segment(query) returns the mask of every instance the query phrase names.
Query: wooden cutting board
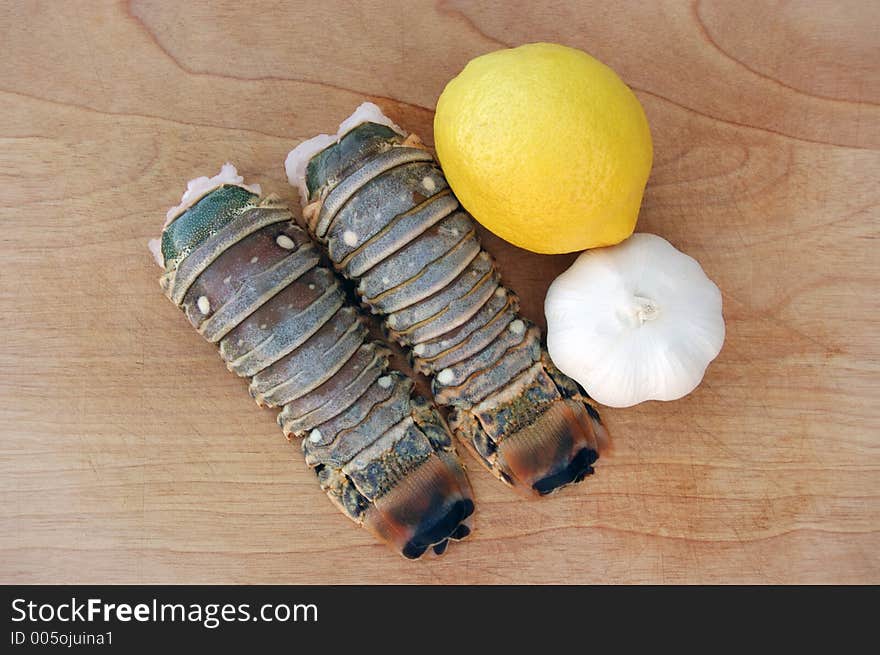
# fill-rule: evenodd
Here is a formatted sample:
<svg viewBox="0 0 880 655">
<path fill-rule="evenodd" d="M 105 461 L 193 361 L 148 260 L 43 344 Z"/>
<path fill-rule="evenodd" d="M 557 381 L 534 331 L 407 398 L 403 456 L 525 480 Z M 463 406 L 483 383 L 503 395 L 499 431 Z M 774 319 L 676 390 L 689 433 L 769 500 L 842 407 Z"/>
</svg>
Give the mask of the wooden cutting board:
<svg viewBox="0 0 880 655">
<path fill-rule="evenodd" d="M 351 3 L 326 0 L 320 3 L 4 3 L 0 11 L 0 158 L 3 265 L 0 271 L 0 582 L 538 583 L 543 582 L 880 582 L 880 299 L 877 261 L 880 186 L 880 5 L 869 0 L 833 3 L 702 2 L 692 3 L 521 2 Z M 431 144 L 433 106 L 445 83 L 477 54 L 540 39 L 582 47 L 614 67 L 634 89 L 647 110 L 655 141 L 655 163 L 637 229 L 659 234 L 698 259 L 723 292 L 728 341 L 698 390 L 682 401 L 603 411 L 614 438 L 591 480 L 548 500 L 524 502 L 468 460 L 479 509 L 474 537 L 439 559 L 412 564 L 387 551 L 330 506 L 296 446 L 283 439 L 270 412 L 261 410 L 157 287 L 158 272 L 145 247 L 189 178 L 214 171 L 229 158 L 252 181 L 294 203 L 281 166 L 288 149 L 310 135 L 331 129 L 366 98 Z M 525 315 L 542 324 L 542 300 L 549 282 L 575 258 L 527 254 L 485 234 L 508 285 L 521 294 Z"/>
</svg>

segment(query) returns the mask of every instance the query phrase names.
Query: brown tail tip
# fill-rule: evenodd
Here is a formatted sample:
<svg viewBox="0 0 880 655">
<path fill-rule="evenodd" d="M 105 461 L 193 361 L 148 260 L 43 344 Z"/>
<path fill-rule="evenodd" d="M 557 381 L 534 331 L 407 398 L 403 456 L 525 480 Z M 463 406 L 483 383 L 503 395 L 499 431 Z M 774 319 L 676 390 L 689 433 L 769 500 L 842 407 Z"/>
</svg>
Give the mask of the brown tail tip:
<svg viewBox="0 0 880 655">
<path fill-rule="evenodd" d="M 474 510 L 471 490 L 463 470 L 454 455 L 447 453 L 435 453 L 415 470 L 410 472 L 390 491 L 376 500 L 363 517 L 365 526 L 408 559 L 417 559 L 430 550 L 438 556 L 445 551 L 449 540 L 462 540 L 471 533 L 471 516 Z"/>
<path fill-rule="evenodd" d="M 598 441 L 593 419 L 582 403 L 572 399 L 566 399 L 553 402 L 548 409 L 531 424 L 522 428 L 501 441 L 498 447 L 498 458 L 496 465 L 515 488 L 529 495 L 546 495 L 568 485 L 579 482 L 594 471 L 592 464 L 598 459 Z"/>
</svg>

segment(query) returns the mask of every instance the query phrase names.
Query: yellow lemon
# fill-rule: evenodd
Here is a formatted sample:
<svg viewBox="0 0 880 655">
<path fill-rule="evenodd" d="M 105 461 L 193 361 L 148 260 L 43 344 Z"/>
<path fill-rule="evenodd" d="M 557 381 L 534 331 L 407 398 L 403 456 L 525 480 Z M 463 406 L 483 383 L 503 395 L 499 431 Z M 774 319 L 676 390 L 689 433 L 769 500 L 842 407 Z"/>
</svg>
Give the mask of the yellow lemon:
<svg viewBox="0 0 880 655">
<path fill-rule="evenodd" d="M 652 143 L 647 120 L 638 99 L 610 68 L 580 50 L 556 44 L 536 43 L 486 54 L 470 61 L 459 75 L 449 82 L 438 101 L 434 124 L 436 150 L 447 179 L 463 206 L 486 228 L 519 247 L 542 253 L 562 253 L 615 244 L 627 238 L 633 232 L 652 161 Z"/>
</svg>

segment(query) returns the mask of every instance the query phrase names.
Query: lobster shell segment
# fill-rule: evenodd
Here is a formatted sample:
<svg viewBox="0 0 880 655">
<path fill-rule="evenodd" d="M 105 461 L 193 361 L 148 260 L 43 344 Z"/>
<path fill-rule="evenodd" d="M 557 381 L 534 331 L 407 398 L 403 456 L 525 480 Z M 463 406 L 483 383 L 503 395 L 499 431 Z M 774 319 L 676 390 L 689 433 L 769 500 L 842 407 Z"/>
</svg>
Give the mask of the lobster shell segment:
<svg viewBox="0 0 880 655">
<path fill-rule="evenodd" d="M 591 473 L 605 429 L 584 391 L 551 364 L 537 327 L 518 315 L 518 298 L 501 285 L 492 257 L 481 248 L 472 217 L 459 205 L 435 160 L 414 135 L 406 136 L 374 106 L 366 102 L 341 127 L 336 137 L 310 141 L 290 153 L 286 163 L 290 183 L 300 188 L 307 227 L 341 273 L 356 283 L 362 304 L 383 317 L 388 335 L 409 350 L 414 368 L 430 377 L 435 401 L 451 408 L 450 425 L 467 448 L 500 479 L 526 494 L 544 495 L 581 480 Z"/>
<path fill-rule="evenodd" d="M 319 265 L 320 253 L 309 235 L 294 223 L 288 209 L 271 197 L 263 199 L 251 188 L 223 182 L 180 208 L 179 215 L 170 217 L 161 239 L 157 260 L 164 266 L 161 287 L 203 337 L 218 345 L 219 353 L 231 371 L 250 380 L 249 391 L 259 405 L 279 408 L 278 421 L 287 437 L 301 438 L 307 464 L 315 470 L 322 488 L 338 508 L 407 558 L 445 551 L 449 540 L 461 539 L 469 533 L 473 502 L 470 486 L 454 450 L 448 426 L 434 408 L 413 393 L 413 380 L 389 368 L 387 348 L 368 340 L 363 316 L 348 301 L 335 272 Z M 234 167 L 227 165 L 221 173 L 238 180 Z"/>
</svg>

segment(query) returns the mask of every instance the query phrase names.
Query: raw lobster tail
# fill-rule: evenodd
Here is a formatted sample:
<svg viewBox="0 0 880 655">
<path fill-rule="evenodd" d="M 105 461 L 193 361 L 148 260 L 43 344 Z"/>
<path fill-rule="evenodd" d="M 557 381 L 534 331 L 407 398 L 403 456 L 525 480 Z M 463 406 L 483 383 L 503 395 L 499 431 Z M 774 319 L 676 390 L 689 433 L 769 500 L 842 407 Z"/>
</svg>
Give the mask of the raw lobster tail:
<svg viewBox="0 0 880 655">
<path fill-rule="evenodd" d="M 598 455 L 597 434 L 604 430 L 598 415 L 578 386 L 554 367 L 542 345 L 539 329 L 518 315 L 518 298 L 501 285 L 492 258 L 481 249 L 474 222 L 454 197 L 439 166 L 414 135 L 407 137 L 374 106 L 366 103 L 345 123 L 335 138 L 324 135 L 306 142 L 290 153 L 286 165 L 290 182 L 300 188 L 306 225 L 345 276 L 355 281 L 364 304 L 383 317 L 389 334 L 412 353 L 414 368 L 430 376 L 436 402 L 451 407 L 450 424 L 459 438 L 499 478 L 525 493 L 543 495 L 590 475 Z"/>
<path fill-rule="evenodd" d="M 165 226 L 156 256 L 166 270 L 160 281 L 167 296 L 182 309 L 193 326 L 209 341 L 218 344 L 221 357 L 237 375 L 250 378 L 250 393 L 260 405 L 281 408 L 278 420 L 286 435 L 301 437 L 307 463 L 316 470 L 322 489 L 347 516 L 369 529 L 408 558 L 417 558 L 429 549 L 442 554 L 449 540 L 467 536 L 474 506 L 470 487 L 452 446 L 447 426 L 433 407 L 412 394 L 412 380 L 388 368 L 388 351 L 377 343 L 365 341 L 367 331 L 356 308 L 349 306 L 335 273 L 319 265 L 319 253 L 307 233 L 294 223 L 288 209 L 271 197 L 265 199 L 239 183 L 222 183 L 207 191 Z M 229 164 L 219 178 L 240 181 Z"/>
</svg>

